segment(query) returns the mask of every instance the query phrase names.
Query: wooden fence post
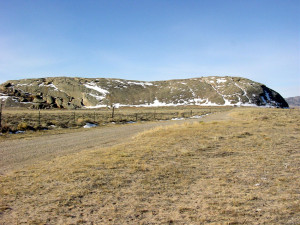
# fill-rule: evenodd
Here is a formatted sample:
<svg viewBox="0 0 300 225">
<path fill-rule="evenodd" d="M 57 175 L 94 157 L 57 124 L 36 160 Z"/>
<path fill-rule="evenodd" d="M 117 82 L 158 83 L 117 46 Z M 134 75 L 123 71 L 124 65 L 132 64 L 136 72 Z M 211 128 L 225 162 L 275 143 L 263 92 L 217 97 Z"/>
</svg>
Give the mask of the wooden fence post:
<svg viewBox="0 0 300 225">
<path fill-rule="evenodd" d="M 114 118 L 114 114 L 115 106 L 112 106 L 112 113 L 111 117 Z"/>
<path fill-rule="evenodd" d="M 94 109 L 94 124 L 96 121 L 96 113 Z"/>
<path fill-rule="evenodd" d="M 76 123 L 76 115 L 74 110 L 73 114 L 74 124 Z"/>
<path fill-rule="evenodd" d="M 136 122 L 138 119 L 138 114 L 136 112 L 135 116 L 136 118 Z"/>
<path fill-rule="evenodd" d="M 41 124 L 41 117 L 40 110 L 39 108 L 38 121 L 38 125 L 40 128 Z"/>
</svg>

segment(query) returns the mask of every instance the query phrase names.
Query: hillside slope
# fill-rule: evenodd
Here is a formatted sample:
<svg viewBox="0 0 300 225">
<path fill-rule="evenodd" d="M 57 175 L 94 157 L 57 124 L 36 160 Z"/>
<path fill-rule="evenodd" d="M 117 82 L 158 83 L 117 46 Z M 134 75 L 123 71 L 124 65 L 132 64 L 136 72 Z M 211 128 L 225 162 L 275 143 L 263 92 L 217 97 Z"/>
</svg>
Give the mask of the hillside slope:
<svg viewBox="0 0 300 225">
<path fill-rule="evenodd" d="M 80 108 L 85 107 L 89 108 L 104 107 L 113 105 L 118 106 L 165 106 L 188 105 L 233 105 L 256 106 L 279 107 L 289 107 L 280 94 L 262 84 L 244 78 L 236 77 L 205 77 L 189 79 L 161 81 L 147 82 L 118 79 L 96 78 L 48 77 L 50 78 L 27 79 L 7 81 L 0 86 L 1 99 L 6 99 L 6 106 L 23 106 L 35 108 Z"/>
<path fill-rule="evenodd" d="M 300 96 L 297 96 L 293 97 L 285 98 L 285 99 L 291 107 L 300 107 Z"/>
</svg>

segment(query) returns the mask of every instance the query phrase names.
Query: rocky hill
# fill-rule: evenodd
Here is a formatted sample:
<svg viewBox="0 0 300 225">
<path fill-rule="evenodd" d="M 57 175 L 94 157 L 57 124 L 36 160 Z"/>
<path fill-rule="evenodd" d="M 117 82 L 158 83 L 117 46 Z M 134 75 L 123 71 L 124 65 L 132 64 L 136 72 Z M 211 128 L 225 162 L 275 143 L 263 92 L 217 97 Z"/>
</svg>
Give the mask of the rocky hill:
<svg viewBox="0 0 300 225">
<path fill-rule="evenodd" d="M 297 97 L 293 97 L 285 98 L 286 102 L 292 107 L 300 107 L 300 96 L 295 96 Z"/>
<path fill-rule="evenodd" d="M 274 107 L 288 107 L 287 103 L 280 94 L 262 84 L 240 77 L 227 77 L 206 77 L 187 79 L 149 82 L 126 80 L 121 79 L 93 78 L 55 77 L 33 79 L 11 80 L 0 85 L 0 99 L 5 101 L 6 106 L 14 107 L 49 108 L 66 108 L 70 109 L 79 108 L 93 108 L 111 106 L 166 106 L 189 105 L 218 106 L 217 105 L 257 106 Z"/>
</svg>

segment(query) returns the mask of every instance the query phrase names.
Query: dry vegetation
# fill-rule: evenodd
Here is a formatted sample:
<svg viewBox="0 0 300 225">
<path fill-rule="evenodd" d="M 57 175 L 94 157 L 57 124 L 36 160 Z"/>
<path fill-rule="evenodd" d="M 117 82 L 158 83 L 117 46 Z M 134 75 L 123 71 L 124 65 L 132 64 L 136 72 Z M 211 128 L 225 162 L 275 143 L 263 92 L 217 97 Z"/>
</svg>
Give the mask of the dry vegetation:
<svg viewBox="0 0 300 225">
<path fill-rule="evenodd" d="M 236 109 L 231 114 L 232 119 L 227 121 L 188 124 L 156 129 L 140 134 L 128 143 L 109 148 L 83 152 L 54 159 L 1 177 L 1 201 L 0 224 L 147 224 L 300 224 L 299 162 L 300 114 L 299 110 L 266 109 Z"/>
<path fill-rule="evenodd" d="M 132 121 L 144 121 L 167 120 L 178 117 L 188 118 L 194 115 L 206 115 L 204 114 L 223 111 L 231 109 L 233 107 L 209 107 L 189 106 L 171 107 L 147 108 L 133 108 L 127 107 L 116 109 L 114 110 L 114 114 L 112 117 L 112 110 L 105 108 L 94 110 L 40 110 L 42 111 L 25 109 L 4 109 L 2 117 L 2 130 L 0 127 L 0 132 L 7 133 L 14 133 L 17 131 L 26 131 L 51 130 L 61 128 L 78 128 L 83 126 L 87 123 L 95 123 L 101 125 L 105 125 L 112 122 L 117 123 L 126 123 Z"/>
</svg>

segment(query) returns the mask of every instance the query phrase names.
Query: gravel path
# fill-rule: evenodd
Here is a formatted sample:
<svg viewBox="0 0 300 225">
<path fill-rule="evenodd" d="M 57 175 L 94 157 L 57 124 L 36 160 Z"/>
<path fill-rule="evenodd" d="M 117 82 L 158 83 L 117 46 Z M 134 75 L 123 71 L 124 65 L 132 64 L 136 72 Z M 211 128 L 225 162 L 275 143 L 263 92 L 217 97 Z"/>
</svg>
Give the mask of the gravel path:
<svg viewBox="0 0 300 225">
<path fill-rule="evenodd" d="M 88 149 L 107 147 L 126 142 L 135 135 L 149 129 L 160 126 L 166 126 L 175 124 L 179 124 L 187 122 L 224 120 L 228 118 L 229 111 L 226 112 L 218 113 L 199 119 L 192 119 L 172 121 L 163 121 L 142 123 L 122 125 L 117 125 L 109 127 L 102 127 L 85 130 L 79 132 L 60 134 L 38 136 L 30 139 L 22 139 L 8 140 L 0 143 L 0 176 L 16 169 L 21 169 L 25 166 L 31 165 L 38 161 L 44 160 L 48 161 L 56 157 L 78 152 Z"/>
</svg>

